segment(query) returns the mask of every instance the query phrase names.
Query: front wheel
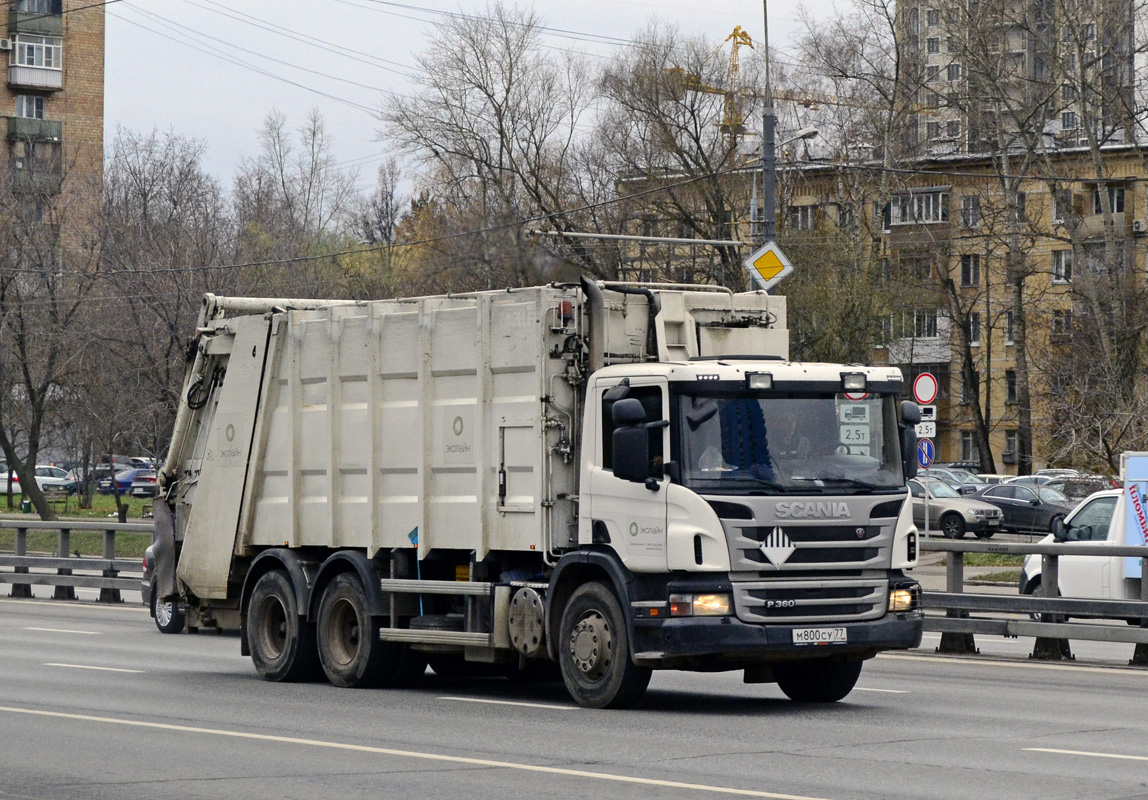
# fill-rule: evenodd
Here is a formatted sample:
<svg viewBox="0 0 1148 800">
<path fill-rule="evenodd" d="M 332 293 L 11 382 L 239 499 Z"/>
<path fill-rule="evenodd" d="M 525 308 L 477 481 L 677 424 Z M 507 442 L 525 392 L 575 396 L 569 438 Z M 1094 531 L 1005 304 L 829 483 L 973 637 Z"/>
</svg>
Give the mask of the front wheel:
<svg viewBox="0 0 1148 800">
<path fill-rule="evenodd" d="M 959 514 L 947 514 L 940 520 L 940 526 L 943 534 L 946 538 L 955 539 L 959 539 L 964 537 L 966 528 L 964 520 Z"/>
<path fill-rule="evenodd" d="M 177 634 L 182 632 L 186 623 L 186 614 L 175 601 L 158 602 L 153 591 L 151 602 L 151 612 L 158 630 L 165 634 Z"/>
<path fill-rule="evenodd" d="M 804 661 L 784 662 L 774 665 L 774 674 L 780 689 L 791 699 L 798 702 L 823 703 L 837 702 L 849 694 L 855 686 L 862 669 L 862 661 L 835 661 L 827 659 L 815 659 Z"/>
<path fill-rule="evenodd" d="M 562 614 L 558 647 L 559 664 L 564 682 L 570 694 L 579 705 L 590 708 L 624 708 L 636 704 L 644 694 L 653 672 L 649 669 L 635 665 L 630 658 L 628 635 L 621 607 L 612 590 L 602 583 L 592 582 L 580 586 L 571 596 Z"/>
<path fill-rule="evenodd" d="M 318 665 L 318 657 L 313 628 L 300 616 L 294 590 L 286 573 L 276 570 L 264 574 L 257 580 L 248 605 L 247 637 L 253 663 L 260 676 L 267 680 L 286 682 L 309 680 L 315 675 Z"/>
</svg>

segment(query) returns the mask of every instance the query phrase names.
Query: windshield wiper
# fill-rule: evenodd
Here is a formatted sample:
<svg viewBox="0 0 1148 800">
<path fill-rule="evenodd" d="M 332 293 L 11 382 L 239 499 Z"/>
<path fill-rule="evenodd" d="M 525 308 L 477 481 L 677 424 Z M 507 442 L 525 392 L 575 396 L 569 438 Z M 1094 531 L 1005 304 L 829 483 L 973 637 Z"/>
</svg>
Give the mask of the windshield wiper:
<svg viewBox="0 0 1148 800">
<path fill-rule="evenodd" d="M 879 492 L 894 491 L 899 488 L 881 484 L 874 484 L 847 477 L 829 476 L 808 477 L 802 476 L 794 476 L 791 480 L 798 481 L 815 482 L 822 485 L 826 484 L 843 485 L 854 487 L 859 490 L 871 492 Z"/>
</svg>

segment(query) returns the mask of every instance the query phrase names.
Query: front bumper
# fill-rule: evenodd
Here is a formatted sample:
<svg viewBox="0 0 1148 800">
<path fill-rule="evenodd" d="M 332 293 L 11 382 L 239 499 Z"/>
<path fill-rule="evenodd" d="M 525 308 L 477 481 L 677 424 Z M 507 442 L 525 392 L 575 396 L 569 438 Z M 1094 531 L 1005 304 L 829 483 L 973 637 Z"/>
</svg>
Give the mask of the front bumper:
<svg viewBox="0 0 1148 800">
<path fill-rule="evenodd" d="M 1002 517 L 989 518 L 975 517 L 971 517 L 965 516 L 966 528 L 969 532 L 976 533 L 991 531 L 996 532 L 1003 530 L 1003 521 Z"/>
<path fill-rule="evenodd" d="M 633 650 L 636 664 L 659 668 L 699 669 L 709 671 L 736 669 L 776 661 L 823 657 L 869 658 L 884 650 L 915 648 L 921 644 L 924 613 L 918 610 L 901 614 L 889 613 L 876 620 L 862 622 L 788 625 L 782 624 L 749 624 L 732 617 L 687 617 L 664 619 L 637 618 L 633 621 Z M 845 628 L 845 643 L 816 645 L 793 643 L 793 630 L 810 628 Z"/>
</svg>

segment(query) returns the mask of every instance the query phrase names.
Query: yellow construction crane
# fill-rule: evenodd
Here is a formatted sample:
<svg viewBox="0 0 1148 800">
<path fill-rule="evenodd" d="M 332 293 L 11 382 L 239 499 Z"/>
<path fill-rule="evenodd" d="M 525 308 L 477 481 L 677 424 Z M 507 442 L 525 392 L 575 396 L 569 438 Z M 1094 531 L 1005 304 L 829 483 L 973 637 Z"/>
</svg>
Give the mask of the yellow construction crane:
<svg viewBox="0 0 1148 800">
<path fill-rule="evenodd" d="M 723 118 L 718 128 L 730 138 L 731 146 L 736 145 L 738 138 L 746 133 L 742 108 L 742 97 L 763 98 L 763 93 L 754 88 L 741 86 L 739 49 L 743 46 L 754 47 L 752 39 L 739 25 L 724 41 L 731 44 L 726 86 L 716 86 L 703 82 L 699 76 L 684 72 L 681 68 L 671 68 L 666 71 L 680 78 L 685 89 L 724 96 Z M 813 109 L 820 105 L 831 105 L 863 107 L 862 103 L 847 100 L 831 95 L 793 90 L 773 90 L 773 99 L 798 103 L 807 108 Z"/>
</svg>

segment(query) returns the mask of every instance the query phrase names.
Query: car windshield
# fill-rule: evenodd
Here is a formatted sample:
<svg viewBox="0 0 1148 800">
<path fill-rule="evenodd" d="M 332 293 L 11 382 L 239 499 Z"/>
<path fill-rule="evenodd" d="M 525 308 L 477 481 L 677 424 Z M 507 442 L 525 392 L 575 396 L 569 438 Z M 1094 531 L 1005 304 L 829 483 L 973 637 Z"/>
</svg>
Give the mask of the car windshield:
<svg viewBox="0 0 1148 800">
<path fill-rule="evenodd" d="M 954 488 L 940 480 L 929 480 L 928 485 L 930 493 L 934 498 L 958 498 L 961 496 Z"/>
<path fill-rule="evenodd" d="M 723 493 L 851 493 L 898 490 L 904 486 L 900 457 L 895 397 L 891 396 L 870 396 L 854 401 L 842 394 L 825 394 L 748 392 L 679 395 L 677 406 L 677 439 L 683 483 L 696 491 Z"/>
<path fill-rule="evenodd" d="M 1037 489 L 1040 499 L 1045 502 L 1058 503 L 1068 503 L 1070 502 L 1067 496 L 1061 492 L 1048 486 L 1042 486 Z"/>
<path fill-rule="evenodd" d="M 962 484 L 979 484 L 983 482 L 977 476 L 967 472 L 955 470 L 951 474 Z"/>
</svg>

